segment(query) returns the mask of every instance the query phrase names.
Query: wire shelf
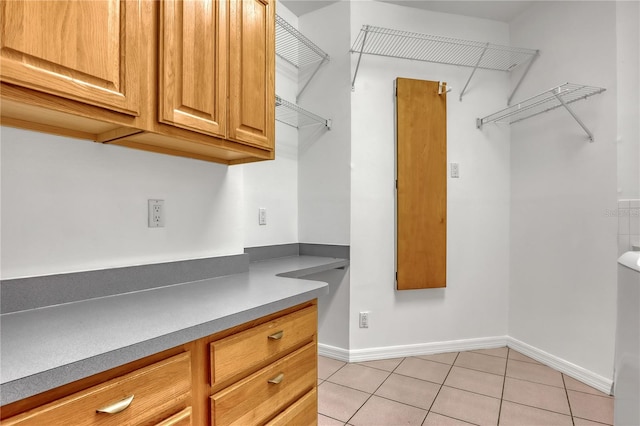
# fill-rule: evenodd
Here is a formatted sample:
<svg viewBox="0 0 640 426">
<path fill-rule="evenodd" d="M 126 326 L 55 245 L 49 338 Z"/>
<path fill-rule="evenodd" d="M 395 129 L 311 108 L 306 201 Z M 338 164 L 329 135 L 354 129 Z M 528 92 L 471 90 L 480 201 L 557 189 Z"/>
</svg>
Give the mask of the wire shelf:
<svg viewBox="0 0 640 426">
<path fill-rule="evenodd" d="M 277 56 L 298 69 L 311 69 L 310 76 L 306 79 L 305 83 L 297 95 L 297 100 L 299 98 L 315 75 L 323 64 L 329 61 L 329 55 L 291 25 L 278 15 L 276 15 L 276 52 Z"/>
<path fill-rule="evenodd" d="M 513 47 L 481 42 L 451 38 L 364 25 L 353 44 L 350 52 L 355 53 L 414 60 L 474 68 L 471 77 L 476 69 L 498 70 L 508 72 L 523 64 L 532 62 L 539 52 L 533 49 Z M 360 56 L 352 84 L 354 87 L 361 56 Z M 466 85 L 460 96 L 465 92 Z"/>
<path fill-rule="evenodd" d="M 323 124 L 329 131 L 331 128 L 331 121 L 308 111 L 291 102 L 287 101 L 276 95 L 275 103 L 276 107 L 276 120 L 293 127 L 298 128 L 306 127 L 312 125 Z"/>
<path fill-rule="evenodd" d="M 276 54 L 296 68 L 301 68 L 319 61 L 329 61 L 329 55 L 321 49 L 277 14 L 276 16 Z"/>
<path fill-rule="evenodd" d="M 510 71 L 533 57 L 537 52 L 536 50 L 504 46 L 488 43 L 450 38 L 417 33 L 402 31 L 379 27 L 364 25 L 354 43 L 351 52 L 415 60 L 470 67 L 477 67 L 483 69 Z"/>
<path fill-rule="evenodd" d="M 555 109 L 561 107 L 565 107 L 589 135 L 590 140 L 593 140 L 593 136 L 585 126 L 568 106 L 570 104 L 604 92 L 605 88 L 589 86 L 571 83 L 565 83 L 536 95 L 517 104 L 482 118 L 477 119 L 477 127 L 480 128 L 485 124 L 490 123 L 503 123 L 513 124 L 532 117 Z"/>
</svg>

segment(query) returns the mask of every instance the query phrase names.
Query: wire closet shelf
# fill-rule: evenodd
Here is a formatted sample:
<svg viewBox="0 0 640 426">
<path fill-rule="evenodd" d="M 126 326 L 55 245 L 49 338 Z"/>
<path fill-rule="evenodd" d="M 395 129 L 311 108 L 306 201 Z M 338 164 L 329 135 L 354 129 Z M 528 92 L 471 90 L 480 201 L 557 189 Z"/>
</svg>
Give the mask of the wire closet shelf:
<svg viewBox="0 0 640 426">
<path fill-rule="evenodd" d="M 276 54 L 286 62 L 298 69 L 310 69 L 309 76 L 302 88 L 296 96 L 299 98 L 322 65 L 330 60 L 330 56 L 280 16 L 276 14 Z"/>
<path fill-rule="evenodd" d="M 481 42 L 397 30 L 368 25 L 363 25 L 351 49 L 351 53 L 359 53 L 359 57 L 352 83 L 354 88 L 362 54 L 374 55 L 467 67 L 474 68 L 460 96 L 461 99 L 471 79 L 477 69 L 495 70 L 508 72 L 526 63 L 530 65 L 540 51 L 532 49 L 513 47 Z M 529 68 L 526 69 L 521 78 L 525 76 Z"/>
<path fill-rule="evenodd" d="M 476 120 L 476 124 L 479 129 L 484 125 L 488 123 L 504 123 L 513 124 L 540 114 L 553 110 L 560 107 L 564 107 L 585 131 L 591 141 L 593 141 L 593 135 L 568 105 L 604 92 L 605 88 L 583 85 L 572 83 L 565 83 L 527 99 L 519 103 L 487 116 Z"/>
<path fill-rule="evenodd" d="M 331 121 L 308 111 L 291 102 L 287 101 L 276 95 L 275 106 L 276 104 L 276 120 L 288 125 L 299 129 L 307 126 L 320 124 L 325 126 L 327 130 L 331 130 Z"/>
</svg>

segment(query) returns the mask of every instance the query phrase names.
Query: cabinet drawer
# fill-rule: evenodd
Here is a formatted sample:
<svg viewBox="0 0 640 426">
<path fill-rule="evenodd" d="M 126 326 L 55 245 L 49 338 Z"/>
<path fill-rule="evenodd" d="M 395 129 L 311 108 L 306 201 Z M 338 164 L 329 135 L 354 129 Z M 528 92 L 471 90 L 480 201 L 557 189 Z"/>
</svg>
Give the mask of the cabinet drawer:
<svg viewBox="0 0 640 426">
<path fill-rule="evenodd" d="M 296 401 L 282 413 L 265 425 L 269 426 L 306 425 L 317 425 L 318 416 L 317 395 L 317 389 L 315 388 Z"/>
<path fill-rule="evenodd" d="M 257 365 L 266 360 L 305 342 L 313 340 L 317 329 L 317 309 L 315 305 L 309 307 L 239 333 L 233 335 L 210 344 L 211 364 L 211 385 L 223 381 Z"/>
<path fill-rule="evenodd" d="M 143 423 L 157 422 L 186 407 L 191 385 L 191 367 L 190 354 L 186 352 L 175 356 L 67 397 L 3 421 L 3 426 L 52 425 L 132 425 Z M 96 410 L 110 407 L 133 396 L 133 399 L 125 409 L 114 414 L 100 413 Z"/>
<path fill-rule="evenodd" d="M 215 394 L 211 398 L 211 426 L 236 425 L 244 426 L 260 424 L 273 417 L 303 395 L 315 388 L 317 380 L 317 352 L 315 343 L 311 343 L 290 354 L 235 384 L 230 386 Z"/>
<path fill-rule="evenodd" d="M 154 426 L 192 426 L 192 417 L 191 413 L 192 411 L 191 407 L 187 407 L 187 408 L 165 420 L 158 423 Z"/>
</svg>

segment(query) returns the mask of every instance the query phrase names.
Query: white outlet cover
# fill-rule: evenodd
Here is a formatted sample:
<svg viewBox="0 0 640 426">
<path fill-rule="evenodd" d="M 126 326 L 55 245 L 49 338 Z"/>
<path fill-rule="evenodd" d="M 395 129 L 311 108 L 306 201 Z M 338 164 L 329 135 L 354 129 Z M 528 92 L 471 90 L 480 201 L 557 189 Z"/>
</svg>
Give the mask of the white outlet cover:
<svg viewBox="0 0 640 426">
<path fill-rule="evenodd" d="M 156 199 L 148 199 L 148 227 L 152 228 L 165 227 L 165 217 L 164 200 Z"/>
</svg>

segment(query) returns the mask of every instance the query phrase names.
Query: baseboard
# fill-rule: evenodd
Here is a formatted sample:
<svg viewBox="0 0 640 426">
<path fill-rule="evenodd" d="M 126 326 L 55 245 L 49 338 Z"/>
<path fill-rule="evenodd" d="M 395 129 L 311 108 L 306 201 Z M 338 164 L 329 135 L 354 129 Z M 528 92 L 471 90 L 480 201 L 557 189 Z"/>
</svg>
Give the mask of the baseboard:
<svg viewBox="0 0 640 426">
<path fill-rule="evenodd" d="M 609 395 L 612 394 L 612 389 L 613 381 L 563 359 L 550 354 L 542 350 L 527 344 L 511 337 L 507 337 L 507 346 L 529 357 L 561 372 L 604 393 Z"/>
<path fill-rule="evenodd" d="M 496 337 L 478 338 L 440 342 L 350 350 L 320 343 L 318 345 L 318 351 L 320 355 L 346 362 L 358 362 L 405 357 L 413 356 L 496 348 L 507 346 L 529 357 L 561 372 L 606 394 L 611 394 L 613 381 L 567 361 L 520 341 L 509 336 L 494 336 Z"/>
<path fill-rule="evenodd" d="M 358 362 L 405 357 L 411 356 L 475 350 L 480 349 L 486 349 L 502 347 L 507 345 L 507 336 L 497 336 L 495 337 L 479 338 L 440 342 L 406 345 L 349 350 L 319 343 L 319 347 L 318 351 L 320 355 L 347 362 Z"/>
</svg>

